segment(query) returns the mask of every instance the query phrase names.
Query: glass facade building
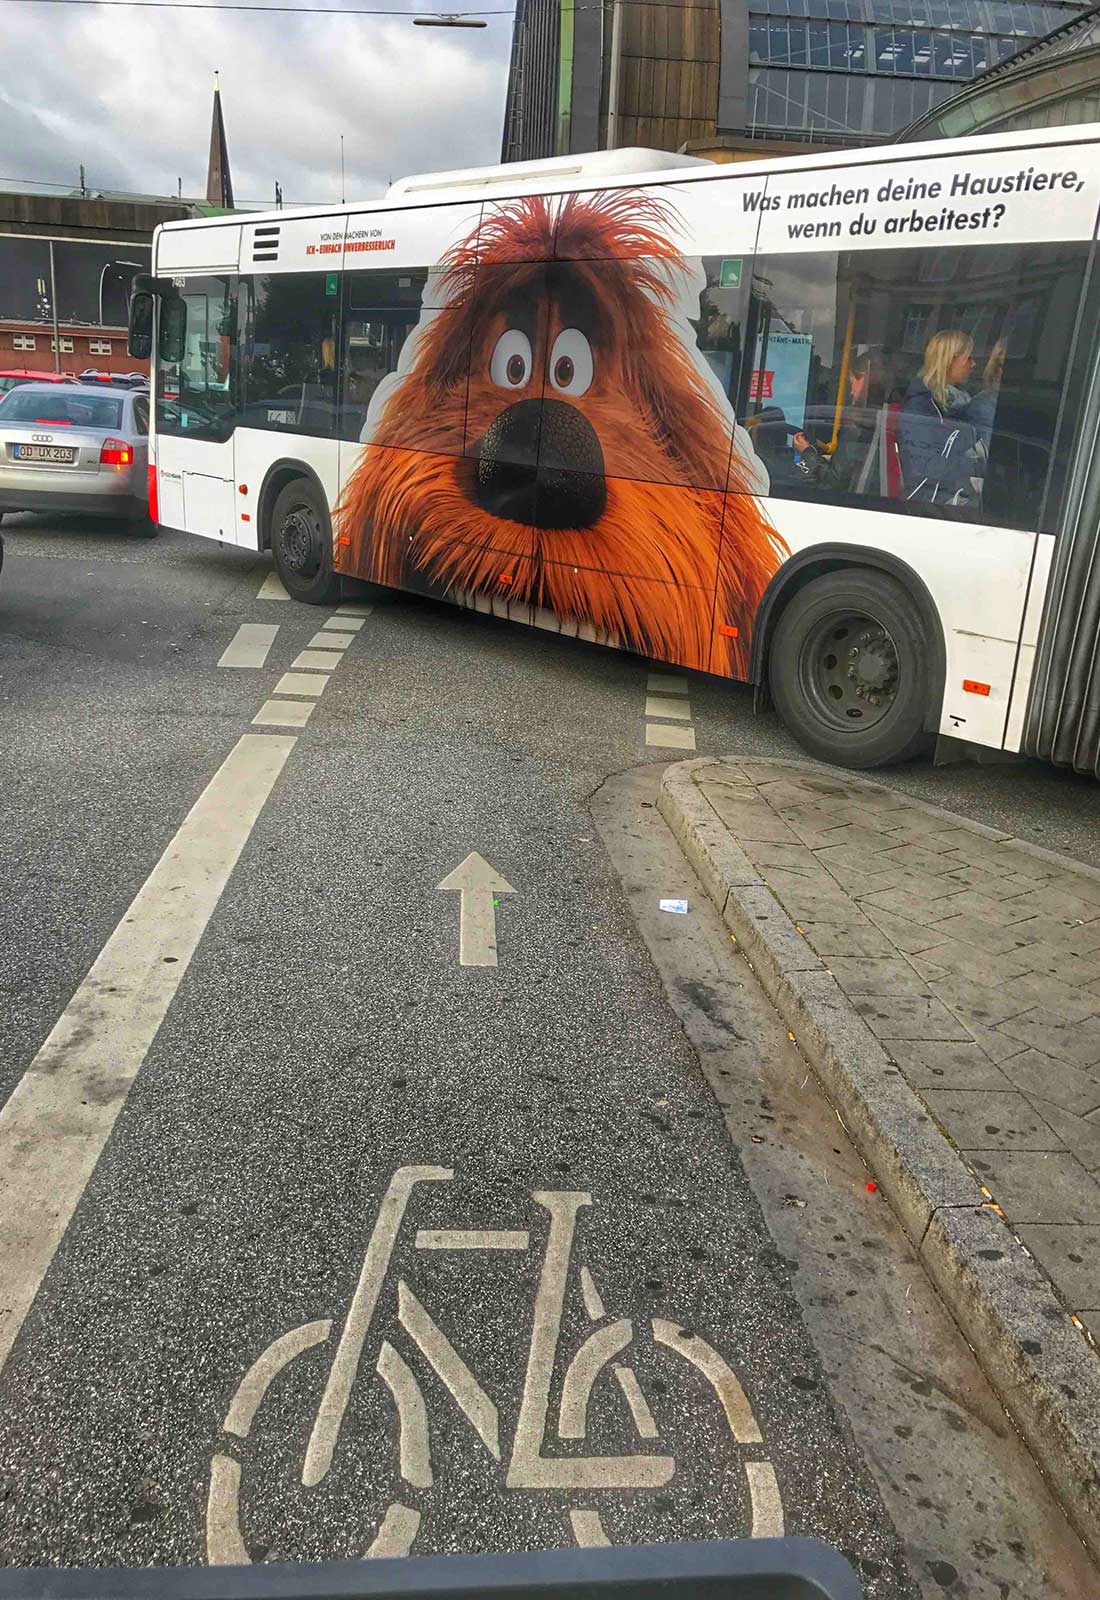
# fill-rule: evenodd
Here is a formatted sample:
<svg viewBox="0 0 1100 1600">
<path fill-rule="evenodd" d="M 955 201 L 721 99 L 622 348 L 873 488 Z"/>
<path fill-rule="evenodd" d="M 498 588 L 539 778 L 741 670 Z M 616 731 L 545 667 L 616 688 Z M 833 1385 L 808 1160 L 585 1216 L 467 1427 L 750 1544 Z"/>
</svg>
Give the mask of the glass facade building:
<svg viewBox="0 0 1100 1600">
<path fill-rule="evenodd" d="M 1057 31 L 1018 52 L 1010 62 L 993 66 L 959 92 L 918 119 L 898 136 L 902 141 L 966 136 L 978 133 L 1078 125 L 1100 120 L 1100 4 L 1064 23 Z"/>
<path fill-rule="evenodd" d="M 863 145 L 890 139 L 1051 33 L 1090 13 L 1074 0 L 617 0 L 517 0 L 502 152 L 505 161 L 633 145 L 688 151 L 727 160 L 825 146 Z"/>
<path fill-rule="evenodd" d="M 958 88 L 1079 14 L 1080 6 L 1023 0 L 750 0 L 748 88 L 743 129 L 750 137 L 788 137 L 839 144 L 856 144 L 888 138 L 958 92 Z"/>
</svg>

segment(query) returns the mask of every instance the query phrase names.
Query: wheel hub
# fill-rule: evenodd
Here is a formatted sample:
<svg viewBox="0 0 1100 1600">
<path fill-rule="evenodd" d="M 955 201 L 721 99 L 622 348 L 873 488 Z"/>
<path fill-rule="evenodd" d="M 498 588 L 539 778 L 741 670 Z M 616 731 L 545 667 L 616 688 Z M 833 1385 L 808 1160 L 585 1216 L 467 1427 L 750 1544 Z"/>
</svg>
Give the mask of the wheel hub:
<svg viewBox="0 0 1100 1600">
<path fill-rule="evenodd" d="M 887 716 L 894 704 L 899 685 L 899 666 L 897 650 L 889 631 L 872 617 L 850 611 L 838 611 L 821 619 L 803 643 L 799 664 L 799 673 L 805 698 L 812 704 L 822 720 L 837 730 L 853 731 L 869 728 Z"/>
<path fill-rule="evenodd" d="M 305 508 L 292 510 L 284 520 L 281 531 L 282 550 L 287 567 L 296 574 L 309 577 L 318 569 L 320 557 L 318 531 L 314 524 L 314 520 Z"/>
<path fill-rule="evenodd" d="M 854 646 L 849 649 L 847 673 L 857 697 L 867 697 L 871 704 L 880 704 L 884 698 L 893 696 L 896 691 L 898 678 L 898 665 L 895 647 L 886 630 L 881 628 L 863 630 Z"/>
</svg>

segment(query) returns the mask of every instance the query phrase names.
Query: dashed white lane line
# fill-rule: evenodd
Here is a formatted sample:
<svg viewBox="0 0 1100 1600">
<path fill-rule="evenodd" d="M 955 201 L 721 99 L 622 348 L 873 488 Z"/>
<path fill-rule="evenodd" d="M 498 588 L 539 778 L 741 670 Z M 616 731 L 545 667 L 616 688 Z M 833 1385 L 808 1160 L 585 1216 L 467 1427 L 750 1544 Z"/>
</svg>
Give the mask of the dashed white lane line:
<svg viewBox="0 0 1100 1600">
<path fill-rule="evenodd" d="M 277 695 L 320 697 L 328 680 L 327 676 L 314 673 L 289 671 L 284 673 L 274 687 L 273 693 Z"/>
<path fill-rule="evenodd" d="M 0 1113 L 0 1369 L 4 1364 L 141 1067 L 244 846 L 296 742 L 292 736 L 244 734 L 199 797 Z"/>
<path fill-rule="evenodd" d="M 253 725 L 289 728 L 303 728 L 315 708 L 316 701 L 302 701 L 269 699 L 264 704 L 256 716 L 252 719 Z"/>
<path fill-rule="evenodd" d="M 655 747 L 685 749 L 693 752 L 696 747 L 694 728 L 681 726 L 649 723 L 646 728 L 646 745 Z"/>
<path fill-rule="evenodd" d="M 363 626 L 365 618 L 343 616 L 336 614 L 326 620 L 323 626 L 326 630 L 333 630 L 349 634 L 353 634 L 359 631 Z"/>
<path fill-rule="evenodd" d="M 256 598 L 272 600 L 287 600 L 291 598 L 279 577 L 277 572 L 273 571 L 265 578 Z"/>
<path fill-rule="evenodd" d="M 647 722 L 645 740 L 648 746 L 694 751 L 696 747 L 695 732 L 693 726 L 678 726 L 677 723 L 690 723 L 692 714 L 688 694 L 688 680 L 681 676 L 651 672 L 647 677 L 646 717 L 665 720 Z"/>
<path fill-rule="evenodd" d="M 255 669 L 263 667 L 278 631 L 278 625 L 244 623 L 239 626 L 232 640 L 218 661 L 219 667 Z"/>
<path fill-rule="evenodd" d="M 646 697 L 645 713 L 646 717 L 654 717 L 688 721 L 692 720 L 689 700 L 650 694 Z"/>
<path fill-rule="evenodd" d="M 324 649 L 342 651 L 348 648 L 355 635 L 339 632 L 331 632 L 323 630 L 314 634 L 307 648 L 316 649 Z"/>
<path fill-rule="evenodd" d="M 292 669 L 329 672 L 333 671 L 340 663 L 342 656 L 338 653 L 306 648 L 300 653 L 291 664 Z"/>
<path fill-rule="evenodd" d="M 369 606 L 350 603 L 338 605 L 336 612 L 336 616 L 364 619 L 370 616 L 373 608 Z"/>
</svg>

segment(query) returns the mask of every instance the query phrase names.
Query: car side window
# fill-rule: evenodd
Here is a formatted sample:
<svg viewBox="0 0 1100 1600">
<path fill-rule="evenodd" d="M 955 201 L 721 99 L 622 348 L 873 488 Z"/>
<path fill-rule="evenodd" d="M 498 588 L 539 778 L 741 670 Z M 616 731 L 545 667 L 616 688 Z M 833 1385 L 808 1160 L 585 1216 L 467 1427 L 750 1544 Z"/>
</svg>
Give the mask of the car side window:
<svg viewBox="0 0 1100 1600">
<path fill-rule="evenodd" d="M 135 398 L 133 405 L 134 420 L 137 428 L 141 433 L 147 434 L 149 427 L 149 406 L 147 401 L 142 398 Z"/>
</svg>

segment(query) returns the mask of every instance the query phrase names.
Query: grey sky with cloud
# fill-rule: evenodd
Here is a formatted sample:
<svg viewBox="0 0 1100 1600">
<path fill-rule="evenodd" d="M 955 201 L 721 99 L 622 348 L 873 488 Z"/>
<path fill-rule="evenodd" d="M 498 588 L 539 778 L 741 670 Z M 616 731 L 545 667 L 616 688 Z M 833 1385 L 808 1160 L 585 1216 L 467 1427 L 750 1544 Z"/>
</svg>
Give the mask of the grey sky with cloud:
<svg viewBox="0 0 1100 1600">
<path fill-rule="evenodd" d="M 0 76 L 0 180 L 76 185 L 83 162 L 90 187 L 174 194 L 180 177 L 185 195 L 204 194 L 214 71 L 218 68 L 236 199 L 271 204 L 276 180 L 287 204 L 339 200 L 339 139 L 344 134 L 347 199 L 375 197 L 392 178 L 419 171 L 499 161 L 511 16 L 489 17 L 486 29 L 456 31 L 418 27 L 401 17 L 226 13 L 57 5 L 1 0 L 7 61 L 20 63 L 18 74 Z M 444 9 L 439 0 L 429 0 L 425 9 Z"/>
</svg>

